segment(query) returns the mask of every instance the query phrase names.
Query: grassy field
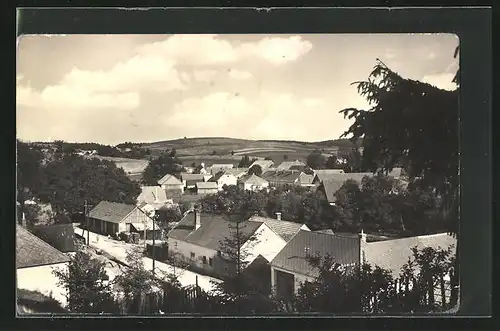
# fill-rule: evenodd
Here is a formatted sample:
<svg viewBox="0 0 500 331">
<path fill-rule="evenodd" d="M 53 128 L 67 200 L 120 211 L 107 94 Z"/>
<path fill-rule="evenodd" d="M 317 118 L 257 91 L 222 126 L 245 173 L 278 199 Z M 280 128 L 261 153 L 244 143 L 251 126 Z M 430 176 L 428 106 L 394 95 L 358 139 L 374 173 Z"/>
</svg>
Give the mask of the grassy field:
<svg viewBox="0 0 500 331">
<path fill-rule="evenodd" d="M 121 167 L 127 173 L 141 173 L 145 169 L 148 164 L 148 160 L 135 159 L 121 158 L 114 157 L 94 156 L 89 157 L 92 158 L 97 158 L 103 160 L 113 161 L 116 163 L 117 167 Z"/>
<path fill-rule="evenodd" d="M 143 147 L 151 149 L 154 155 L 163 151 L 175 149 L 180 160 L 186 165 L 191 165 L 193 162 L 197 164 L 204 162 L 207 166 L 216 163 L 232 163 L 237 164 L 242 157 L 247 155 L 251 158 L 270 158 L 276 163 L 281 163 L 284 159 L 305 161 L 308 155 L 315 150 L 321 150 L 326 156 L 337 153 L 339 148 L 336 145 L 336 141 L 312 143 L 307 142 L 289 141 L 251 140 L 227 138 L 189 138 L 150 143 L 143 144 Z"/>
</svg>

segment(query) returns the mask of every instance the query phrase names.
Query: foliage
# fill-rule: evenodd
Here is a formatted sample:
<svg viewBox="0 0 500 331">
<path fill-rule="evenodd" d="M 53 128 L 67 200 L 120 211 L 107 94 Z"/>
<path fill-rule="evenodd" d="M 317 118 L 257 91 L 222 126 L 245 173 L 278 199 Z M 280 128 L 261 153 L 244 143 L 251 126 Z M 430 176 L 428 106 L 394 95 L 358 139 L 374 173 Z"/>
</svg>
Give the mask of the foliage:
<svg viewBox="0 0 500 331">
<path fill-rule="evenodd" d="M 104 263 L 94 259 L 88 253 L 78 250 L 69 262 L 68 271 L 56 269 L 53 270 L 54 275 L 58 278 L 58 284 L 67 290 L 68 308 L 71 312 L 80 313 L 88 313 L 117 312 L 116 307 L 113 300 L 111 284 L 109 282 L 109 278 L 105 271 Z"/>
<path fill-rule="evenodd" d="M 24 201 L 36 194 L 40 190 L 41 184 L 42 163 L 44 159 L 43 153 L 35 147 L 23 142 L 17 140 L 17 200 L 23 208 L 24 204 Z"/>
<path fill-rule="evenodd" d="M 181 165 L 181 163 L 175 156 L 171 156 L 172 152 L 169 154 L 166 153 L 159 156 L 158 158 L 150 160 L 150 161 L 144 170 L 142 176 L 142 184 L 147 185 L 153 186 L 158 184 L 158 180 L 167 174 L 178 175 L 185 170 Z"/>
<path fill-rule="evenodd" d="M 254 174 L 258 176 L 260 176 L 261 175 L 263 171 L 261 166 L 257 164 L 254 164 L 248 171 L 248 173 L 249 175 Z"/>
<path fill-rule="evenodd" d="M 251 164 L 257 160 L 258 159 L 250 159 L 248 155 L 244 155 L 238 165 L 238 168 L 246 168 L 250 167 Z"/>
<path fill-rule="evenodd" d="M 337 157 L 335 155 L 331 155 L 333 156 L 328 157 L 325 163 L 325 168 L 328 169 L 342 169 L 342 166 L 338 161 Z"/>
<path fill-rule="evenodd" d="M 181 220 L 183 214 L 181 212 L 179 208 L 170 208 L 168 209 L 163 209 L 156 212 L 156 219 L 160 227 L 164 229 L 169 229 L 171 223 L 178 222 Z"/>
<path fill-rule="evenodd" d="M 310 168 L 318 170 L 319 169 L 324 169 L 326 161 L 325 158 L 320 150 L 315 150 L 309 154 L 307 158 L 306 163 Z"/>
<path fill-rule="evenodd" d="M 78 212 L 83 212 L 84 201 L 87 200 L 89 205 L 94 206 L 104 200 L 112 202 L 131 203 L 135 204 L 135 200 L 140 192 L 140 187 L 129 179 L 121 168 L 118 168 L 114 162 L 96 159 L 88 159 L 75 155 L 64 155 L 64 156 L 46 164 L 43 168 L 42 177 L 42 186 L 38 192 L 38 196 L 43 203 L 51 203 L 56 213 L 63 213 L 72 214 Z"/>
<path fill-rule="evenodd" d="M 343 314 L 374 312 L 372 310 L 371 299 L 376 295 L 384 291 L 392 281 L 392 277 L 389 271 L 378 267 L 373 267 L 367 263 L 360 266 L 343 266 L 339 264 L 330 256 L 321 257 L 316 255 L 307 257 L 312 270 L 316 270 L 317 275 L 312 281 L 301 284 L 295 301 L 296 309 L 300 312 L 311 312 Z"/>
</svg>

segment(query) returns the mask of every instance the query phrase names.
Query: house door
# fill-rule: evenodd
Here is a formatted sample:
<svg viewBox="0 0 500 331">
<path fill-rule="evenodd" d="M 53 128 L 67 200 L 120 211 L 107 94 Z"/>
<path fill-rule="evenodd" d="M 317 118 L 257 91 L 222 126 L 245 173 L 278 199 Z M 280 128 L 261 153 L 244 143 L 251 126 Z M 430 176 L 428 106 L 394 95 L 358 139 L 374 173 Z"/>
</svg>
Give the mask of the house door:
<svg viewBox="0 0 500 331">
<path fill-rule="evenodd" d="M 276 279 L 276 291 L 279 298 L 287 300 L 292 298 L 294 294 L 295 290 L 295 282 L 294 275 L 290 273 L 283 272 L 278 270 L 275 271 Z"/>
</svg>

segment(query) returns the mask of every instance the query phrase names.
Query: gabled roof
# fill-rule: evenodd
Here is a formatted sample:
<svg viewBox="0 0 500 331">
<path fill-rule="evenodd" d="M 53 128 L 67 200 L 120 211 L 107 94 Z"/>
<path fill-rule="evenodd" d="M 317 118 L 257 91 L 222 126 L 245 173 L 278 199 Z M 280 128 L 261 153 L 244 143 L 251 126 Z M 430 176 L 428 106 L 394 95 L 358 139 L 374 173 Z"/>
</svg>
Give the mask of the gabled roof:
<svg viewBox="0 0 500 331">
<path fill-rule="evenodd" d="M 197 182 L 196 185 L 197 189 L 218 189 L 218 186 L 216 182 L 212 182 L 208 181 L 210 182 Z"/>
<path fill-rule="evenodd" d="M 159 186 L 145 186 L 141 187 L 142 192 L 141 193 L 137 198 L 137 202 L 155 203 L 162 202 L 166 202 L 167 198 L 164 190 Z M 183 184 L 179 182 L 181 185 Z"/>
<path fill-rule="evenodd" d="M 230 173 L 227 171 L 220 171 L 222 172 L 218 172 L 216 175 L 209 179 L 209 182 L 218 182 L 222 177 L 226 175 L 227 176 L 232 176 L 236 178 L 236 176 L 231 173 Z"/>
<path fill-rule="evenodd" d="M 301 176 L 301 172 L 300 171 L 290 170 L 268 170 L 261 175 L 261 177 L 270 182 L 275 182 L 285 184 L 294 184 L 298 183 L 299 177 Z"/>
<path fill-rule="evenodd" d="M 214 175 L 223 170 L 233 168 L 234 166 L 234 164 L 213 164 L 210 169 L 211 174 Z"/>
<path fill-rule="evenodd" d="M 236 177 L 240 177 L 244 175 L 248 172 L 249 168 L 231 168 L 233 169 L 229 169 L 225 170 L 225 173 L 231 174 L 235 176 Z"/>
<path fill-rule="evenodd" d="M 32 231 L 35 235 L 63 253 L 71 252 L 75 252 L 75 239 L 74 228 L 72 224 L 55 224 L 51 225 L 47 225 L 39 226 L 34 227 Z"/>
<path fill-rule="evenodd" d="M 195 174 L 185 173 L 181 173 L 181 179 L 184 181 L 205 181 L 205 176 L 207 175 L 201 174 Z"/>
<path fill-rule="evenodd" d="M 286 245 L 271 262 L 272 266 L 284 269 L 294 273 L 297 273 L 314 277 L 318 271 L 312 268 L 307 260 L 308 255 L 314 256 L 317 254 L 323 258 L 328 255 L 332 257 L 335 263 L 348 264 L 359 262 L 359 239 L 356 237 L 346 237 L 337 235 L 325 234 L 316 232 L 300 230 Z"/>
<path fill-rule="evenodd" d="M 300 172 L 299 181 L 298 179 L 299 184 L 304 185 L 311 185 L 314 179 L 314 175 L 309 175 L 302 172 L 301 174 Z"/>
<path fill-rule="evenodd" d="M 416 246 L 420 249 L 427 247 L 447 249 L 451 246 L 456 247 L 456 238 L 446 233 L 412 237 L 372 242 L 368 242 L 365 247 L 365 256 L 368 263 L 390 270 L 393 274 L 393 277 L 398 277 L 400 273 L 402 266 L 407 263 L 409 258 L 413 256 L 412 248 Z"/>
<path fill-rule="evenodd" d="M 306 166 L 306 164 L 300 161 L 296 160 L 294 161 L 284 161 L 276 168 L 279 170 L 288 170 L 293 166 Z"/>
<path fill-rule="evenodd" d="M 373 173 L 346 173 L 344 174 L 337 174 L 333 175 L 328 179 L 323 181 L 322 184 L 326 198 L 329 203 L 332 203 L 336 201 L 335 194 L 344 184 L 348 180 L 353 180 L 360 184 L 362 180 L 365 176 L 373 176 Z"/>
<path fill-rule="evenodd" d="M 21 268 L 32 267 L 55 264 L 68 262 L 70 261 L 69 257 L 20 226 L 16 225 L 16 268 Z"/>
<path fill-rule="evenodd" d="M 299 223 L 275 219 L 257 216 L 252 216 L 248 221 L 264 223 L 272 230 L 287 242 L 296 234 L 297 234 L 304 225 L 303 223 Z"/>
<path fill-rule="evenodd" d="M 302 171 L 308 167 L 305 165 L 294 165 L 290 167 L 289 170 L 295 170 Z"/>
<path fill-rule="evenodd" d="M 266 169 L 272 167 L 274 164 L 275 163 L 271 160 L 256 160 L 251 164 L 249 168 L 250 168 L 255 165 L 259 165 L 262 169 Z"/>
<path fill-rule="evenodd" d="M 340 169 L 322 169 L 318 170 L 314 170 L 315 178 L 317 178 L 317 180 L 321 182 L 322 181 L 330 179 L 334 176 L 338 174 L 343 174 L 344 172 L 344 170 Z"/>
<path fill-rule="evenodd" d="M 260 186 L 268 184 L 268 181 L 254 174 L 250 175 L 248 175 L 241 178 L 240 181 L 241 183 L 254 185 L 256 186 Z"/>
<path fill-rule="evenodd" d="M 89 217 L 92 218 L 108 222 L 117 223 L 121 223 L 136 207 L 135 205 L 131 205 L 119 203 L 105 201 L 101 201 L 95 208 L 90 211 Z"/>
<path fill-rule="evenodd" d="M 173 175 L 169 174 L 166 174 L 165 176 L 161 178 L 158 182 L 159 185 L 182 185 L 182 183 L 178 178 Z"/>
<path fill-rule="evenodd" d="M 214 250 L 220 250 L 221 245 L 220 242 L 233 235 L 234 231 L 233 224 L 220 215 L 201 213 L 200 216 L 200 221 L 201 225 L 199 229 L 195 230 L 195 217 L 194 212 L 188 212 L 181 220 L 176 227 L 171 230 L 167 235 L 170 238 L 180 240 Z M 263 223 L 255 222 L 241 221 L 239 230 L 243 238 L 250 238 Z"/>
</svg>

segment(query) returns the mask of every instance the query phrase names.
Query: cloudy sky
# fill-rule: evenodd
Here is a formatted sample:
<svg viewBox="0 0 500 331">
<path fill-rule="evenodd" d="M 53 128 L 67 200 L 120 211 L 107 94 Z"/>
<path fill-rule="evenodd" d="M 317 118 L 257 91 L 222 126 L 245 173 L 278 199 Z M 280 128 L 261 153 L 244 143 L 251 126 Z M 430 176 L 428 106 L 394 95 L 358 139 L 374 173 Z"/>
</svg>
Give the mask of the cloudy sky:
<svg viewBox="0 0 500 331">
<path fill-rule="evenodd" d="M 260 139 L 284 139 L 308 141 L 335 139 L 351 125 L 338 111 L 347 107 L 367 107 L 365 102 L 350 83 L 367 78 L 377 58 L 405 77 L 426 81 L 441 88 L 455 89 L 451 81 L 459 63 L 452 55 L 459 39 L 450 34 L 406 35 L 335 34 L 329 35 L 306 34 L 302 35 L 46 35 L 21 36 L 18 41 L 17 64 L 17 134 L 20 139 L 34 141 L 61 140 L 115 144 L 126 141 L 145 142 L 190 137 L 226 137 Z"/>
</svg>

